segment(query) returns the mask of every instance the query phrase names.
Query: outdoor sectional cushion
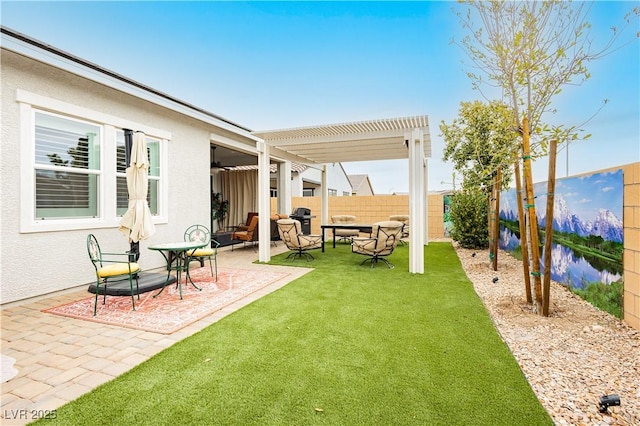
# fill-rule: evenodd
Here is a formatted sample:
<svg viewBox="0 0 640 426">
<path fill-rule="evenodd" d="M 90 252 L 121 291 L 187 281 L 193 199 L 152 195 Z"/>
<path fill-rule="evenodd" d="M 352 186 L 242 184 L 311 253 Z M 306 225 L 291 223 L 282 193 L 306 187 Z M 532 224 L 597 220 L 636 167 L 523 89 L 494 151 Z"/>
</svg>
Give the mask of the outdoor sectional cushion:
<svg viewBox="0 0 640 426">
<path fill-rule="evenodd" d="M 214 249 L 210 248 L 199 248 L 201 249 L 196 249 L 188 253 L 189 256 L 195 257 L 212 256 L 214 253 Z"/>
<path fill-rule="evenodd" d="M 133 263 L 115 263 L 106 265 L 98 269 L 98 274 L 100 278 L 111 277 L 121 275 L 125 275 L 131 272 L 136 272 L 140 269 L 137 263 L 131 262 Z"/>
<path fill-rule="evenodd" d="M 356 224 L 356 216 L 352 215 L 334 215 L 330 217 L 333 224 Z M 346 237 L 359 236 L 359 229 L 334 229 L 334 236 L 341 237 Z"/>
</svg>

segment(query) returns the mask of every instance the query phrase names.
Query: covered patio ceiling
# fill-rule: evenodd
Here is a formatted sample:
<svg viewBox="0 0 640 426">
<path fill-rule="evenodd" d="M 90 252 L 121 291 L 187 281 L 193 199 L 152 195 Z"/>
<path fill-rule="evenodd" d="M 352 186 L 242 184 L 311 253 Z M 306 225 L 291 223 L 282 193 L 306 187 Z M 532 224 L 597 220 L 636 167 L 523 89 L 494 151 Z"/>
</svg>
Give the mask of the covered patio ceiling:
<svg viewBox="0 0 640 426">
<path fill-rule="evenodd" d="M 409 151 L 407 145 L 407 141 L 415 129 L 420 129 L 424 138 L 424 157 L 431 158 L 431 144 L 428 120 L 427 115 L 410 117 L 385 119 L 275 130 L 251 132 L 255 136 L 260 138 L 271 147 L 298 157 L 312 164 L 318 164 L 339 162 L 372 161 L 409 158 Z"/>
</svg>

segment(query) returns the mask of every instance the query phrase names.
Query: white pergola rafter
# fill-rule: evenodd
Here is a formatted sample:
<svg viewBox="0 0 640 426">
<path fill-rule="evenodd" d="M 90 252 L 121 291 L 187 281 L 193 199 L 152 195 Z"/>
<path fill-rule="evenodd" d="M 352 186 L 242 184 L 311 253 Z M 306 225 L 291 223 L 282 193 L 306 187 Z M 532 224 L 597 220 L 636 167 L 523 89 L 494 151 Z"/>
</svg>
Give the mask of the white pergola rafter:
<svg viewBox="0 0 640 426">
<path fill-rule="evenodd" d="M 412 234 L 410 248 L 410 273 L 423 273 L 424 245 L 427 241 L 426 217 L 427 203 L 426 177 L 427 173 L 427 158 L 431 157 L 431 146 L 428 116 L 419 116 L 334 124 L 265 131 L 252 132 L 252 135 L 268 145 L 270 152 L 286 152 L 289 159 L 297 157 L 294 161 L 316 166 L 328 163 L 363 161 L 376 161 L 396 159 L 408 159 L 410 199 L 410 215 Z M 270 258 L 268 227 L 260 226 L 260 247 L 259 260 L 267 262 Z M 326 185 L 322 186 L 322 210 L 320 219 L 322 223 L 328 223 L 328 194 Z M 265 211 L 259 211 L 260 217 L 270 217 L 267 188 L 261 194 L 260 206 L 264 206 Z M 326 173 L 323 172 L 323 182 L 326 182 Z M 290 197 L 290 193 L 283 196 Z"/>
</svg>

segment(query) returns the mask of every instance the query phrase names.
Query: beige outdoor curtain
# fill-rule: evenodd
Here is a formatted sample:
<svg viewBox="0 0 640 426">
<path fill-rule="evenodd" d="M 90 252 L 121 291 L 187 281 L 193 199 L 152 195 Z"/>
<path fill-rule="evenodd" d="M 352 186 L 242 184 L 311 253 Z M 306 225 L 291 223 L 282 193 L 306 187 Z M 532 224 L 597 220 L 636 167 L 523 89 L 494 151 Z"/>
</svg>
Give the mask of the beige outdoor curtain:
<svg viewBox="0 0 640 426">
<path fill-rule="evenodd" d="M 148 186 L 148 170 L 149 164 L 145 134 L 141 132 L 135 132 L 133 139 L 130 162 L 126 170 L 126 176 L 129 198 L 128 209 L 121 219 L 119 229 L 124 235 L 128 237 L 129 242 L 135 243 L 146 239 L 154 233 L 155 229 L 152 219 L 151 213 L 147 202 Z"/>
<path fill-rule="evenodd" d="M 227 170 L 219 173 L 220 178 L 222 198 L 229 201 L 228 211 L 226 224 L 229 226 L 244 224 L 248 213 L 258 211 L 258 174 L 257 170 L 243 170 L 241 171 Z"/>
</svg>

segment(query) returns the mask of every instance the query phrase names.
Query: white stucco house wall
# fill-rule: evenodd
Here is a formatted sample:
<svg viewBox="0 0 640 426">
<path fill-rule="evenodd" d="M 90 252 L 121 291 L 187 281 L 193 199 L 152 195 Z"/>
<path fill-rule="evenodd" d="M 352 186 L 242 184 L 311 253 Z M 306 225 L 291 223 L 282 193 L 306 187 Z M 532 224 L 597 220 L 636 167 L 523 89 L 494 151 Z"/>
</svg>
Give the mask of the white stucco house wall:
<svg viewBox="0 0 640 426">
<path fill-rule="evenodd" d="M 304 168 L 301 171 L 292 173 L 292 189 L 291 194 L 294 197 L 311 196 L 317 196 L 321 187 L 321 174 L 320 170 L 312 168 Z M 345 171 L 341 163 L 325 164 L 326 170 L 326 176 L 329 196 L 350 196 L 352 191 L 351 184 Z"/>
</svg>

